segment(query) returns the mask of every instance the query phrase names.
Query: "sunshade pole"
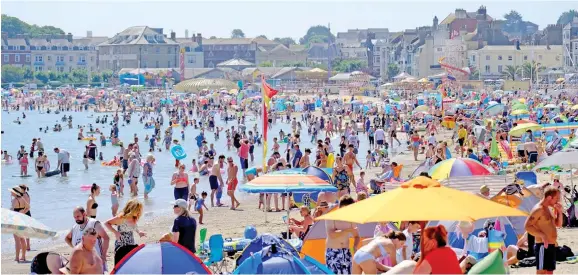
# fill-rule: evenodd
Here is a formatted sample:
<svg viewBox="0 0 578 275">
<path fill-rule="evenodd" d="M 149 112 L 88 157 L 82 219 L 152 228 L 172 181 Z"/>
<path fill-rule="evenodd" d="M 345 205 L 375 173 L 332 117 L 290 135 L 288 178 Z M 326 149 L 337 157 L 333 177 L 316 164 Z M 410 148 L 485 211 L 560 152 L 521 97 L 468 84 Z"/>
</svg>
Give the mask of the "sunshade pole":
<svg viewBox="0 0 578 275">
<path fill-rule="evenodd" d="M 290 222 L 289 224 L 290 217 L 291 199 L 288 192 L 287 191 L 286 196 L 288 200 L 287 215 L 287 240 L 291 239 L 290 238 Z M 284 205 L 283 206 L 284 208 Z"/>
</svg>

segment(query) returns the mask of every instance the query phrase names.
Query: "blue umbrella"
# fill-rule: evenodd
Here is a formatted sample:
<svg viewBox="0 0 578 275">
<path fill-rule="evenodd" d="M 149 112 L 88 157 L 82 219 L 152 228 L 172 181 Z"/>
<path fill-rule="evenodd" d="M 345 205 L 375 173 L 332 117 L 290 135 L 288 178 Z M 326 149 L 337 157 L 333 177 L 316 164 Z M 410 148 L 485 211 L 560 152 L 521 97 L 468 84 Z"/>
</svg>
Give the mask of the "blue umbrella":
<svg viewBox="0 0 578 275">
<path fill-rule="evenodd" d="M 502 104 L 495 104 L 488 106 L 483 112 L 484 115 L 491 116 L 495 116 L 500 114 L 505 110 L 505 106 Z"/>
</svg>

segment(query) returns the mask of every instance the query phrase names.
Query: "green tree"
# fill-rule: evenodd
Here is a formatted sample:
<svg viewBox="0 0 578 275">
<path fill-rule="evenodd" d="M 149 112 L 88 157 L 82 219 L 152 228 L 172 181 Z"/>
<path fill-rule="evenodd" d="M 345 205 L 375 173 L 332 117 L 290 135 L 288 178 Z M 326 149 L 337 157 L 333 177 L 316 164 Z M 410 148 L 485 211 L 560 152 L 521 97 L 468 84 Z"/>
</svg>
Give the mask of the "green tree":
<svg viewBox="0 0 578 275">
<path fill-rule="evenodd" d="M 48 71 L 48 73 L 47 73 L 49 81 L 58 81 L 60 80 L 60 76 L 58 72 L 54 71 Z"/>
<path fill-rule="evenodd" d="M 502 71 L 502 75 L 506 78 L 506 80 L 512 79 L 510 80 L 515 80 L 520 71 L 520 67 L 518 66 L 507 65 L 505 69 L 505 70 Z"/>
<path fill-rule="evenodd" d="M 109 80 L 110 79 L 111 79 L 113 75 L 113 71 L 109 70 L 106 70 L 101 72 L 102 77 L 102 81 L 104 82 L 108 82 Z"/>
<path fill-rule="evenodd" d="M 259 35 L 255 38 L 261 38 L 268 39 L 266 35 Z"/>
<path fill-rule="evenodd" d="M 514 10 L 511 10 L 510 12 L 504 15 L 504 18 L 506 22 L 503 27 L 503 30 L 510 33 L 515 33 L 519 32 L 523 34 L 526 30 L 526 23 L 523 19 L 521 14 Z"/>
<path fill-rule="evenodd" d="M 92 76 L 91 82 L 101 82 L 102 80 L 102 75 L 98 73 L 94 73 Z"/>
<path fill-rule="evenodd" d="M 335 60 L 332 65 L 333 70 L 339 72 L 348 72 L 359 71 L 367 67 L 367 61 L 357 60 Z"/>
<path fill-rule="evenodd" d="M 284 37 L 282 38 L 275 38 L 273 41 L 280 43 L 287 47 L 289 47 L 291 45 L 295 45 L 296 43 L 294 39 L 290 37 Z"/>
<path fill-rule="evenodd" d="M 208 39 L 217 39 L 217 37 L 216 36 L 212 36 Z"/>
<path fill-rule="evenodd" d="M 259 67 L 273 67 L 273 66 L 272 62 L 268 61 L 266 61 L 261 63 L 260 62 Z"/>
<path fill-rule="evenodd" d="M 45 84 L 49 81 L 48 74 L 46 72 L 40 71 L 36 71 L 34 75 L 35 79 L 36 79 L 40 81 L 44 84 Z"/>
<path fill-rule="evenodd" d="M 244 32 L 240 29 L 233 29 L 231 33 L 231 38 L 245 38 L 245 36 Z"/>
<path fill-rule="evenodd" d="M 546 68 L 539 63 L 538 63 L 534 61 L 532 62 L 527 62 L 522 65 L 521 69 L 522 77 L 525 78 L 530 78 L 534 80 L 537 78 L 538 73 L 544 71 Z"/>
<path fill-rule="evenodd" d="M 387 73 L 388 79 L 393 79 L 393 77 L 397 76 L 400 72 L 400 70 L 397 64 L 393 63 L 389 63 L 387 69 Z"/>
<path fill-rule="evenodd" d="M 326 43 L 332 41 L 334 41 L 335 37 L 330 31 L 328 27 L 320 25 L 316 26 L 313 26 L 309 28 L 305 36 L 303 37 L 299 40 L 300 44 L 304 45 L 308 45 L 311 43 Z"/>
<path fill-rule="evenodd" d="M 480 76 L 479 71 L 480 70 L 474 69 L 469 76 L 469 80 L 479 80 Z"/>
<path fill-rule="evenodd" d="M 22 68 L 10 65 L 2 65 L 1 70 L 1 79 L 2 83 L 6 83 L 21 82 L 24 80 L 24 71 Z"/>
<path fill-rule="evenodd" d="M 564 12 L 560 15 L 557 21 L 557 24 L 565 25 L 571 22 L 572 22 L 574 17 L 578 17 L 578 11 L 573 9 L 570 10 L 565 12 Z"/>
<path fill-rule="evenodd" d="M 32 68 L 27 67 L 25 68 L 24 69 L 24 74 L 23 76 L 25 80 L 33 80 L 34 78 L 34 72 L 30 69 Z"/>
<path fill-rule="evenodd" d="M 18 34 L 29 34 L 33 36 L 44 35 L 61 35 L 66 33 L 62 29 L 52 26 L 45 26 L 31 25 L 23 21 L 16 17 L 9 16 L 5 14 L 2 14 L 1 19 L 1 31 L 7 33 L 10 38 Z"/>
</svg>

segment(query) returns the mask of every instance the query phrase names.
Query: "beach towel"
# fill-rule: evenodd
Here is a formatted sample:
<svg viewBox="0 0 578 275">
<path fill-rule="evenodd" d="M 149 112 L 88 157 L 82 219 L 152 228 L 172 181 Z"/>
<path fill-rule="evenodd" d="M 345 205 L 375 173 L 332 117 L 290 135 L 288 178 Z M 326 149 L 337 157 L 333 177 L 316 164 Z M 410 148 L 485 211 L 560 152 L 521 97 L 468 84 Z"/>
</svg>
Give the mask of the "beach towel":
<svg viewBox="0 0 578 275">
<path fill-rule="evenodd" d="M 471 235 L 468 239 L 466 243 L 465 248 L 469 255 L 475 257 L 478 261 L 489 254 L 488 247 L 488 238 L 484 238 Z"/>
</svg>

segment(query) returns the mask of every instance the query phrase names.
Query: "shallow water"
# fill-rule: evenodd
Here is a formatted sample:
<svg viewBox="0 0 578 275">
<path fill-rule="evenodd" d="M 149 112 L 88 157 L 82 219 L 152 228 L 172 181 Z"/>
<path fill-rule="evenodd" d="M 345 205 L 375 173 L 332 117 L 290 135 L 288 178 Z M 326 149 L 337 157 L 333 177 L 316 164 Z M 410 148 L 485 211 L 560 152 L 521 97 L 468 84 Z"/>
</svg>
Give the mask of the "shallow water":
<svg viewBox="0 0 578 275">
<path fill-rule="evenodd" d="M 32 216 L 57 231 L 68 230 L 73 224 L 72 211 L 75 206 L 85 206 L 89 191 L 82 191 L 80 186 L 95 183 L 101 185 L 101 195 L 97 197 L 98 207 L 98 219 L 104 221 L 112 216 L 109 186 L 113 183 L 113 176 L 118 167 L 110 167 L 102 166 L 99 161 L 89 164 L 89 169 L 85 170 L 81 160 L 87 141 L 78 141 L 76 125 L 87 125 L 95 122 L 95 118 L 103 113 L 81 112 L 65 112 L 58 114 L 41 114 L 34 111 L 26 113 L 27 118 L 23 120 L 21 126 L 12 122 L 23 113 L 19 112 L 2 112 L 2 150 L 7 150 L 14 158 L 20 145 L 24 145 L 28 152 L 33 138 L 41 138 L 53 170 L 57 163 L 57 157 L 53 150 L 54 146 L 65 149 L 71 153 L 71 170 L 67 179 L 58 175 L 48 178 L 37 179 L 34 169 L 33 160 L 29 158 L 28 172 L 33 176 L 28 178 L 12 177 L 19 174 L 20 169 L 17 163 L 2 165 L 2 191 L 1 203 L 4 208 L 10 208 L 10 192 L 4 191 L 21 183 L 27 184 L 30 189 Z M 174 159 L 170 153 L 163 148 L 163 152 L 155 152 L 156 164 L 154 168 L 155 188 L 144 203 L 146 216 L 171 209 L 169 204 L 173 199 L 173 189 L 170 185 L 170 177 L 175 170 Z M 145 134 L 153 135 L 154 129 L 143 129 L 143 124 L 138 123 L 138 115 L 133 114 L 131 124 L 119 128 L 119 136 L 126 146 L 136 133 L 138 135 L 140 148 L 145 156 L 149 143 L 144 141 Z M 188 156 L 183 162 L 189 171 L 192 157 L 197 155 L 195 138 L 199 131 L 190 126 L 185 129 L 186 140 L 180 141 Z M 219 140 L 215 141 L 213 133 L 206 131 L 206 138 L 209 143 L 214 143 L 218 154 L 234 157 L 236 163 L 240 166 L 235 151 L 226 151 L 226 138 L 223 130 Z M 99 151 L 103 152 L 104 160 L 111 160 L 119 151 L 119 147 L 108 146 L 102 147 L 97 143 Z M 277 122 L 269 132 L 269 149 L 274 138 L 282 127 L 287 134 L 290 128 L 287 124 Z M 359 134 L 362 141 L 358 158 L 363 167 L 368 146 L 364 134 Z M 310 148 L 315 152 L 314 144 L 310 143 L 311 138 L 305 128 L 302 132 L 301 149 Z M 10 235 L 2 235 L 2 251 L 11 251 L 13 239 Z M 261 166 L 262 154 L 262 146 L 255 146 L 255 161 L 249 165 Z M 210 190 L 207 176 L 201 178 L 197 193 Z M 66 123 L 60 121 L 63 115 L 72 115 L 74 128 L 69 130 Z M 237 125 L 236 121 L 226 124 L 216 115 L 216 125 L 228 128 Z M 259 123 L 258 128 L 261 133 L 261 122 L 248 118 L 246 122 L 247 130 L 252 129 L 255 123 Z M 51 132 L 54 123 L 60 123 L 64 128 L 62 132 Z M 108 134 L 111 126 L 99 124 L 98 127 Z M 180 137 L 181 127 L 174 129 L 173 137 Z M 333 138 L 332 143 L 333 147 L 338 149 L 339 138 Z M 46 127 L 50 128 L 48 133 L 39 132 L 39 127 Z M 122 207 L 129 197 L 118 199 Z M 223 198 L 226 203 L 229 199 L 224 193 Z M 142 199 L 142 185 L 140 185 L 140 198 Z M 125 194 L 130 190 L 125 185 Z M 281 144 L 281 150 L 285 149 L 285 144 Z M 243 197 L 243 194 L 237 191 L 237 195 Z M 165 128 L 168 120 L 165 115 Z M 110 123 L 112 114 L 108 113 Z M 243 178 L 240 170 L 239 179 Z"/>
</svg>

